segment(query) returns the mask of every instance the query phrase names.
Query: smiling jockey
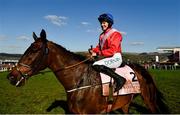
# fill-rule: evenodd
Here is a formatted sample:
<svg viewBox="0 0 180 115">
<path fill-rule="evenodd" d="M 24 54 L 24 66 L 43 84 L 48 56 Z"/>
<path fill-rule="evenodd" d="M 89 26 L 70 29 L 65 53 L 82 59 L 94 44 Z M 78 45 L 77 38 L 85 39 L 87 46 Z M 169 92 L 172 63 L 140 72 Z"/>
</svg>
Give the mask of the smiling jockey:
<svg viewBox="0 0 180 115">
<path fill-rule="evenodd" d="M 116 86 L 115 87 L 115 92 L 121 89 L 124 84 L 125 84 L 126 80 L 126 79 L 114 72 L 112 68 L 116 68 L 120 66 L 122 62 L 122 57 L 121 53 L 122 53 L 121 49 L 122 35 L 116 29 L 112 28 L 113 22 L 114 24 L 113 17 L 111 14 L 106 13 L 99 16 L 98 19 L 101 25 L 101 27 L 103 31 L 100 35 L 99 39 L 99 43 L 96 47 L 91 50 L 90 51 L 91 55 L 94 56 L 102 56 L 106 58 L 94 62 L 93 67 L 96 71 L 101 72 L 113 78 L 115 82 Z"/>
</svg>

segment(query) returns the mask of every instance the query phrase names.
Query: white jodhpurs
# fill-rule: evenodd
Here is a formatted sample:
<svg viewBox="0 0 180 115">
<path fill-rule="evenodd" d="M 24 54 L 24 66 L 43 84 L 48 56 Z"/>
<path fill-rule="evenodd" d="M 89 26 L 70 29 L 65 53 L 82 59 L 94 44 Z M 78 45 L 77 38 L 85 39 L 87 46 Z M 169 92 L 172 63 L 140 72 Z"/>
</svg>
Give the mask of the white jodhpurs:
<svg viewBox="0 0 180 115">
<path fill-rule="evenodd" d="M 119 67 L 122 63 L 122 57 L 121 53 L 116 53 L 111 57 L 105 58 L 97 61 L 92 64 L 95 65 L 102 65 L 106 66 L 110 68 L 115 68 Z"/>
</svg>

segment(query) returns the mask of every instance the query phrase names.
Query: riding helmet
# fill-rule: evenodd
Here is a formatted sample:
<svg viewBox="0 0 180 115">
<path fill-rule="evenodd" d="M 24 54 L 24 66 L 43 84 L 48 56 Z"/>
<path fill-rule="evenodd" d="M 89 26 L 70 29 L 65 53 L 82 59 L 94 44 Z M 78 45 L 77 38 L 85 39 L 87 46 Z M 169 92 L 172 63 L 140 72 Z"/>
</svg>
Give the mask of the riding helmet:
<svg viewBox="0 0 180 115">
<path fill-rule="evenodd" d="M 98 18 L 99 22 L 102 23 L 102 21 L 106 21 L 107 22 L 111 25 L 113 25 L 114 22 L 113 17 L 112 15 L 108 13 L 103 13 L 105 14 L 101 14 Z"/>
</svg>

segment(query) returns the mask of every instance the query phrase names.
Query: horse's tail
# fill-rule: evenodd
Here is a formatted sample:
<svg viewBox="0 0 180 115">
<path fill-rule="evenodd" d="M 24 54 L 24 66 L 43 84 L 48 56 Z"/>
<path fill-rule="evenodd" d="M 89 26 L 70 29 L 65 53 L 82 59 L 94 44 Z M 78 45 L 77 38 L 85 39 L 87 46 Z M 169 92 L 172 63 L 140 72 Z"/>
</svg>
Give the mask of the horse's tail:
<svg viewBox="0 0 180 115">
<path fill-rule="evenodd" d="M 144 100 L 144 102 L 148 107 L 151 111 L 153 113 L 169 113 L 169 109 L 167 105 L 165 104 L 165 100 L 163 95 L 158 89 L 156 86 L 154 81 L 152 77 L 148 71 L 143 67 L 138 64 L 130 64 L 130 68 L 131 66 L 135 71 L 137 75 L 140 85 L 141 90 L 141 94 Z"/>
</svg>

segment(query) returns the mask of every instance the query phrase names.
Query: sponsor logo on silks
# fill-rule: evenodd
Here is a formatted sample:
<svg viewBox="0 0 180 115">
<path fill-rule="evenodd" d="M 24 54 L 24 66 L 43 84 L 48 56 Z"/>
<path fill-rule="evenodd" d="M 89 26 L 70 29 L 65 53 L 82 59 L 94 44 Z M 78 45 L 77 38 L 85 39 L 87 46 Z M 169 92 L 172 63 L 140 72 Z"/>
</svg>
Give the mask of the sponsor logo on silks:
<svg viewBox="0 0 180 115">
<path fill-rule="evenodd" d="M 116 59 L 112 59 L 104 61 L 105 65 L 111 65 L 119 61 L 121 59 L 119 58 L 114 58 Z"/>
</svg>

